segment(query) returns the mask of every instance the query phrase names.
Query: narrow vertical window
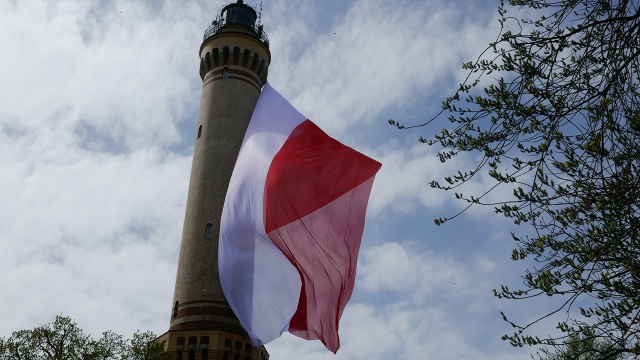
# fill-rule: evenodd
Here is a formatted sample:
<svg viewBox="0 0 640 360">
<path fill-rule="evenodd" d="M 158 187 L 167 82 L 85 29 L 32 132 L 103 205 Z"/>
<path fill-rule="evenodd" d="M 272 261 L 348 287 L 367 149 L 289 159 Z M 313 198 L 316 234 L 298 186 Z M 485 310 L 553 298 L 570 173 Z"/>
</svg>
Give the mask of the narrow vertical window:
<svg viewBox="0 0 640 360">
<path fill-rule="evenodd" d="M 208 354 L 208 350 L 207 349 L 203 349 L 201 352 L 201 360 L 209 360 Z"/>
<path fill-rule="evenodd" d="M 226 66 L 223 70 L 223 74 L 222 78 L 225 79 L 227 79 L 229 74 L 229 68 L 227 67 Z"/>
<path fill-rule="evenodd" d="M 198 137 L 198 140 L 201 136 L 202 130 L 202 125 L 200 125 L 198 129 L 197 139 Z"/>
<path fill-rule="evenodd" d="M 195 350 L 191 349 L 190 351 L 189 349 L 188 356 L 188 360 L 195 360 Z"/>
<path fill-rule="evenodd" d="M 212 224 L 207 224 L 205 228 L 205 239 L 210 239 L 212 238 L 213 228 Z"/>
<path fill-rule="evenodd" d="M 178 360 L 182 360 L 182 351 L 180 350 L 179 349 L 176 353 L 176 359 Z"/>
<path fill-rule="evenodd" d="M 178 307 L 179 305 L 179 301 L 176 301 L 174 307 L 173 311 L 172 318 L 176 318 L 177 317 Z"/>
</svg>

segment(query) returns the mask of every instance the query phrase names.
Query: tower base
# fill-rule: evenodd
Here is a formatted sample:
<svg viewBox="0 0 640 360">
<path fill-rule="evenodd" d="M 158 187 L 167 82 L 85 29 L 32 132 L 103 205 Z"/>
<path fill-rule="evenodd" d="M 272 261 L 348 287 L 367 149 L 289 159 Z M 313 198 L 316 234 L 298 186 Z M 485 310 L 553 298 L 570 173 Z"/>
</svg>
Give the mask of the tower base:
<svg viewBox="0 0 640 360">
<path fill-rule="evenodd" d="M 156 339 L 156 342 L 165 342 L 165 348 L 170 351 L 176 354 L 176 360 L 269 360 L 269 355 L 263 345 L 257 348 L 253 347 L 248 336 L 241 336 L 237 334 L 219 330 L 196 330 L 190 331 L 174 330 L 170 330 L 165 333 Z"/>
</svg>

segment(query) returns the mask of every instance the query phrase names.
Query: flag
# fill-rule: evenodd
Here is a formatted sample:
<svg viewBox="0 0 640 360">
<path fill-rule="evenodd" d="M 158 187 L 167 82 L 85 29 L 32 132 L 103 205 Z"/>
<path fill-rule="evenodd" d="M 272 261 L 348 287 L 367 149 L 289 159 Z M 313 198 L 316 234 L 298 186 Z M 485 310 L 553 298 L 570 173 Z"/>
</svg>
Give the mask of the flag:
<svg viewBox="0 0 640 360">
<path fill-rule="evenodd" d="M 267 83 L 263 88 L 244 138 L 230 182 L 222 212 L 218 259 L 220 280 L 227 301 L 256 346 L 276 339 L 285 331 L 306 339 L 318 339 L 334 353 L 339 349 L 338 322 L 353 290 L 358 253 L 364 226 L 366 207 L 375 175 L 381 164 L 331 138 L 294 108 Z"/>
</svg>

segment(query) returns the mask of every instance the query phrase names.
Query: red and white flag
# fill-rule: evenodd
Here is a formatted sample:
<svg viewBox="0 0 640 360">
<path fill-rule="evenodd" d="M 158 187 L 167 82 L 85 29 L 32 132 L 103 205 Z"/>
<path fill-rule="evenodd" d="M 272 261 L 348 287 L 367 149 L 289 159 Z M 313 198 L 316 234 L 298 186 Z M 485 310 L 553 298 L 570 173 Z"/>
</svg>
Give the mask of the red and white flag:
<svg viewBox="0 0 640 360">
<path fill-rule="evenodd" d="M 255 345 L 263 344 L 277 338 L 285 331 L 306 339 L 318 339 L 334 353 L 339 349 L 338 322 L 353 290 L 358 253 L 364 226 L 366 207 L 375 175 L 381 164 L 331 138 L 302 115 L 267 83 L 260 96 L 249 125 L 231 179 L 222 212 L 219 248 L 219 271 L 221 284 L 227 300 Z"/>
</svg>

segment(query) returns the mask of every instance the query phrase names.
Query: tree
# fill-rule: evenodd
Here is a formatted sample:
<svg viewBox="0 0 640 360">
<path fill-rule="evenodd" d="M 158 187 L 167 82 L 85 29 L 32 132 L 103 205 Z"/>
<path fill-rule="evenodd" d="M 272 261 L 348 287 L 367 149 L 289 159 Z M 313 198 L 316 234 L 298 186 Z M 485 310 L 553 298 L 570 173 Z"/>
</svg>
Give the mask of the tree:
<svg viewBox="0 0 640 360">
<path fill-rule="evenodd" d="M 0 358 L 16 360 L 129 360 L 168 360 L 173 359 L 170 353 L 164 350 L 164 344 L 154 342 L 155 336 L 150 332 L 137 332 L 129 342 L 124 341 L 122 336 L 109 331 L 103 333 L 101 339 L 95 340 L 85 334 L 70 317 L 57 316 L 54 322 L 29 330 L 14 331 L 8 339 L 0 338 Z"/>
<path fill-rule="evenodd" d="M 517 324 L 504 314 L 505 320 L 515 327 L 515 333 L 502 337 L 515 346 L 530 345 L 554 346 L 591 333 L 611 346 L 598 359 L 637 358 L 640 354 L 640 120 L 639 92 L 640 48 L 640 0 L 508 0 L 508 5 L 502 0 L 499 10 L 501 30 L 497 39 L 475 60 L 462 65 L 470 73 L 456 93 L 444 101 L 441 114 L 419 126 L 430 124 L 443 113 L 450 113 L 450 124 L 433 137 L 419 138 L 425 144 L 442 147 L 438 154 L 443 163 L 465 153 L 480 154 L 481 160 L 440 181 L 431 181 L 431 187 L 447 191 L 456 191 L 456 197 L 472 205 L 488 205 L 520 226 L 512 236 L 516 243 L 512 260 L 533 259 L 537 264 L 523 274 L 523 288 L 513 290 L 506 286 L 494 291 L 497 297 L 507 299 L 533 299 L 544 295 L 562 298 L 561 306 L 529 323 Z M 558 323 L 559 332 L 554 335 L 535 335 L 533 325 L 562 310 L 569 316 Z M 481 173 L 489 175 L 495 183 L 480 193 L 467 193 L 462 186 Z M 505 187 L 514 193 L 510 200 L 491 203 L 489 194 Z M 440 225 L 455 216 L 435 220 Z M 390 119 L 391 124 L 404 128 L 400 123 Z"/>
<path fill-rule="evenodd" d="M 153 332 L 147 331 L 145 332 L 137 332 L 134 334 L 127 347 L 123 359 L 134 360 L 173 360 L 175 357 L 165 350 L 164 341 L 163 343 L 159 343 L 154 340 L 158 337 Z"/>
<path fill-rule="evenodd" d="M 545 355 L 544 359 L 549 360 L 591 360 L 600 358 L 604 354 L 608 354 L 608 349 L 611 345 L 604 342 L 596 337 L 592 333 L 588 333 L 588 335 L 571 335 L 568 339 L 566 343 L 557 350 L 553 352 L 543 349 Z M 616 360 L 622 358 L 619 356 L 615 356 L 610 360 Z"/>
</svg>

